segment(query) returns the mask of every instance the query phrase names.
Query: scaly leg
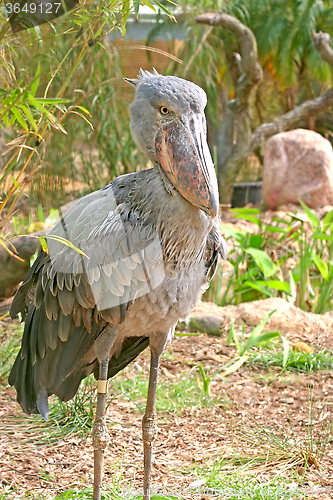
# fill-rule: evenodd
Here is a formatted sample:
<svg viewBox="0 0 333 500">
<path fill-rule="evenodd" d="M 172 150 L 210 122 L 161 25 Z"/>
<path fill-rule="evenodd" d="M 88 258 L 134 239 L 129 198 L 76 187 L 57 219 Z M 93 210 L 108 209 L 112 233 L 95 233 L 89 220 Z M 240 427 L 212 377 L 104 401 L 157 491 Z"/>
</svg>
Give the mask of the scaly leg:
<svg viewBox="0 0 333 500">
<path fill-rule="evenodd" d="M 103 475 L 104 451 L 107 447 L 109 443 L 109 436 L 105 422 L 106 397 L 107 387 L 107 379 L 109 359 L 107 356 L 100 364 L 99 373 L 97 400 L 96 416 L 92 432 L 92 436 L 94 453 L 94 479 L 93 500 L 100 500 L 101 496 L 102 481 Z"/>
<path fill-rule="evenodd" d="M 105 421 L 106 400 L 107 388 L 107 382 L 109 359 L 110 352 L 117 336 L 117 328 L 110 325 L 97 339 L 94 346 L 99 364 L 99 376 L 97 392 L 97 397 L 96 416 L 92 432 L 92 437 L 94 453 L 94 477 L 93 500 L 100 500 L 101 494 L 103 474 L 104 456 L 104 452 L 108 445 L 110 440 Z"/>
<path fill-rule="evenodd" d="M 164 349 L 166 343 L 167 337 L 164 337 L 162 342 L 158 342 L 156 346 L 150 344 L 151 357 L 149 383 L 146 408 L 142 423 L 142 429 L 144 453 L 144 470 L 143 493 L 143 500 L 150 500 L 151 471 L 152 465 L 152 445 L 157 433 L 156 418 L 156 396 L 157 384 L 159 365 L 159 361 Z"/>
</svg>

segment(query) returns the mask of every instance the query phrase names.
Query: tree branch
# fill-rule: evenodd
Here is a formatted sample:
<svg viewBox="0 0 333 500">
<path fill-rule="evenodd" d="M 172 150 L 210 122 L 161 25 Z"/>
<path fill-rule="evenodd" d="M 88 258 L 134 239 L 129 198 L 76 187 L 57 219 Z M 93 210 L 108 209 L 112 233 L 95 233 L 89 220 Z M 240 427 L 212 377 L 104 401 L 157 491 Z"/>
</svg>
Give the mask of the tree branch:
<svg viewBox="0 0 333 500">
<path fill-rule="evenodd" d="M 317 33 L 313 32 L 312 35 L 314 45 L 316 49 L 324 61 L 326 61 L 332 68 L 333 70 L 333 50 L 329 43 L 330 41 L 330 35 L 326 33 L 321 32 Z"/>
<path fill-rule="evenodd" d="M 255 37 L 250 29 L 234 17 L 227 14 L 216 14 L 208 13 L 206 14 L 200 15 L 195 18 L 196 22 L 203 24 L 207 24 L 211 26 L 220 26 L 236 34 L 240 41 L 241 47 L 241 54 L 242 60 L 241 64 L 242 70 L 249 79 L 255 84 L 259 83 L 262 78 L 262 70 L 258 62 L 257 46 Z"/>
<path fill-rule="evenodd" d="M 331 88 L 321 96 L 303 103 L 287 113 L 279 117 L 272 122 L 261 125 L 255 131 L 252 136 L 249 153 L 253 151 L 262 144 L 262 141 L 277 133 L 290 129 L 301 120 L 318 114 L 333 105 L 333 88 Z M 333 68 L 333 50 L 330 46 L 330 35 L 322 32 L 317 33 L 313 32 L 312 36 L 315 48 L 323 59 Z"/>
<path fill-rule="evenodd" d="M 236 34 L 239 39 L 241 46 L 240 68 L 242 73 L 237 83 L 236 98 L 227 104 L 228 107 L 233 114 L 233 125 L 235 132 L 231 155 L 227 158 L 223 155 L 219 155 L 223 162 L 218 164 L 218 178 L 222 202 L 228 202 L 232 191 L 232 185 L 239 170 L 249 155 L 259 148 L 268 138 L 277 133 L 293 128 L 301 120 L 318 114 L 333 105 L 333 88 L 329 89 L 323 95 L 312 100 L 307 101 L 269 123 L 262 124 L 252 134 L 251 130 L 250 105 L 250 94 L 262 78 L 262 70 L 258 62 L 257 46 L 255 38 L 251 30 L 234 17 L 227 14 L 213 14 L 209 13 L 195 17 L 198 23 L 207 24 L 211 26 L 220 26 Z M 321 32 L 317 33 L 312 34 L 315 48 L 323 59 L 333 68 L 333 50 L 330 44 L 330 35 Z M 225 133 L 221 141 L 226 139 Z"/>
<path fill-rule="evenodd" d="M 237 55 L 237 62 L 239 66 L 241 74 L 237 82 L 236 90 L 234 99 L 226 104 L 228 109 L 222 118 L 223 121 L 228 117 L 229 126 L 232 133 L 231 135 L 221 123 L 219 131 L 223 137 L 218 142 L 218 163 L 217 167 L 220 198 L 223 201 L 227 201 L 232 189 L 233 182 L 241 164 L 246 158 L 252 136 L 250 111 L 251 101 L 251 94 L 263 77 L 263 73 L 261 67 L 258 62 L 258 56 L 257 45 L 255 37 L 251 30 L 236 18 L 227 14 L 209 14 L 198 15 L 195 19 L 198 23 L 205 24 L 212 26 L 220 26 L 232 32 L 238 37 L 241 48 L 241 55 Z M 229 151 L 230 156 L 226 158 L 225 151 Z M 230 144 L 225 144 L 226 139 Z"/>
<path fill-rule="evenodd" d="M 323 94 L 323 95 L 312 100 L 307 101 L 285 114 L 277 118 L 273 121 L 269 123 L 266 123 L 258 127 L 253 134 L 250 144 L 249 154 L 262 144 L 262 141 L 277 133 L 287 130 L 297 123 L 302 119 L 319 114 L 322 111 L 333 105 L 333 87 Z"/>
</svg>

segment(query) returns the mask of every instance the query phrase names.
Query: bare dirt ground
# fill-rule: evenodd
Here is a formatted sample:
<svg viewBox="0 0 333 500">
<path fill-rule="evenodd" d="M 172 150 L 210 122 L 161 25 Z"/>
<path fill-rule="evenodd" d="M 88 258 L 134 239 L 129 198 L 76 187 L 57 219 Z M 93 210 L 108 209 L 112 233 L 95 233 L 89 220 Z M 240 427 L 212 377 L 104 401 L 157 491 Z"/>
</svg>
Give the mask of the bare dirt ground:
<svg viewBox="0 0 333 500">
<path fill-rule="evenodd" d="M 303 486 L 321 486 L 321 493 L 306 498 L 332 499 L 329 489 L 333 484 L 332 418 L 331 411 L 333 400 L 333 371 L 317 372 L 311 375 L 286 372 L 281 374 L 281 368 L 273 367 L 268 369 L 253 365 L 244 365 L 239 371 L 230 375 L 226 381 L 216 377 L 211 383 L 212 394 L 217 398 L 209 407 L 184 408 L 180 414 L 173 413 L 159 414 L 159 431 L 155 445 L 153 479 L 155 485 L 168 487 L 171 492 L 196 484 L 196 477 L 190 470 L 210 464 L 216 457 L 235 459 L 235 455 L 253 457 L 267 453 L 267 461 L 263 460 L 252 471 L 259 483 L 269 480 L 276 474 L 302 482 Z M 19 422 L 26 426 L 27 420 L 15 401 L 15 391 L 7 386 L 0 395 L 0 486 L 13 485 L 17 488 L 14 498 L 50 498 L 70 488 L 88 486 L 92 483 L 93 466 L 91 440 L 75 436 L 60 438 L 56 445 L 48 446 L 29 441 L 24 444 L 22 434 L 17 432 Z M 108 420 L 111 443 L 106 453 L 106 466 L 105 483 L 111 485 L 119 479 L 122 486 L 141 487 L 143 460 L 141 433 L 141 414 L 132 402 L 119 398 L 109 401 Z M 172 380 L 199 363 L 211 374 L 235 354 L 234 348 L 226 345 L 226 336 L 219 337 L 201 336 L 176 337 L 164 356 L 161 369 L 161 378 Z M 282 436 L 287 451 L 274 461 L 268 450 L 274 446 L 270 441 L 269 435 Z M 149 353 L 145 352 L 138 359 L 135 366 L 127 367 L 128 376 L 133 376 L 139 366 L 148 377 Z M 322 457 L 306 453 L 310 445 L 311 435 L 315 443 L 327 438 L 328 444 Z M 333 338 L 326 337 L 325 347 L 333 348 Z M 204 500 L 212 497 L 191 495 L 187 498 Z M 13 414 L 21 419 L 13 427 Z M 267 429 L 267 439 L 262 437 L 264 433 L 263 428 Z M 289 466 L 285 456 L 290 454 Z M 306 468 L 306 455 L 309 462 Z"/>
<path fill-rule="evenodd" d="M 276 475 L 307 487 L 321 487 L 320 493 L 305 497 L 326 500 L 333 497 L 333 456 L 332 441 L 333 370 L 312 374 L 285 372 L 276 367 L 266 368 L 256 365 L 244 365 L 225 380 L 215 377 L 210 384 L 213 400 L 209 406 L 184 407 L 181 412 L 158 413 L 159 430 L 154 450 L 153 484 L 167 487 L 170 494 L 179 492 L 192 500 L 209 500 L 210 496 L 183 493 L 188 488 L 198 483 L 194 472 L 213 463 L 215 459 L 230 459 L 230 466 L 225 466 L 225 473 L 241 468 L 242 458 L 262 458 L 249 469 L 259 484 L 268 481 Z M 37 438 L 35 442 L 30 438 L 23 441 L 31 421 L 22 412 L 15 400 L 16 396 L 14 389 L 0 385 L 0 489 L 11 485 L 17 488 L 13 500 L 25 498 L 51 499 L 67 489 L 92 485 L 93 463 L 91 439 L 78 436 L 62 437 L 53 445 L 41 445 Z M 142 414 L 133 402 L 120 397 L 110 397 L 107 418 L 111 442 L 106 452 L 105 469 L 105 483 L 111 486 L 119 481 L 122 487 L 141 487 L 143 466 L 141 427 Z M 168 347 L 161 363 L 160 384 L 165 379 L 170 381 L 185 377 L 191 368 L 199 364 L 211 375 L 236 354 L 235 349 L 226 345 L 228 323 L 221 337 L 204 335 L 175 338 L 172 345 Z M 317 351 L 322 348 L 333 349 L 333 334 L 323 330 L 310 333 L 300 324 L 285 334 L 290 342 L 305 341 Z M 148 377 L 149 353 L 145 352 L 124 371 L 125 376 L 134 377 L 138 370 Z M 326 440 L 327 445 L 322 455 L 309 452 L 312 443 L 317 444 Z M 236 226 L 248 231 L 257 227 L 246 221 L 238 221 Z M 223 221 L 232 224 L 232 215 L 224 214 Z M 289 211 L 287 206 L 280 217 Z M 279 214 L 268 214 L 268 219 Z"/>
</svg>

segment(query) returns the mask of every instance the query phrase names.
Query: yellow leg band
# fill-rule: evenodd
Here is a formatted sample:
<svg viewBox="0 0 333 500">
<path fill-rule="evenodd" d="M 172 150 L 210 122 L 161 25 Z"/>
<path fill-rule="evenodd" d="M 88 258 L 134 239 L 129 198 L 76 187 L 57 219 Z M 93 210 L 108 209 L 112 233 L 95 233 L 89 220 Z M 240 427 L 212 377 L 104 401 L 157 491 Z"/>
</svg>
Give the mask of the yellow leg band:
<svg viewBox="0 0 333 500">
<path fill-rule="evenodd" d="M 98 382 L 97 393 L 106 394 L 107 392 L 108 380 L 98 380 Z"/>
</svg>

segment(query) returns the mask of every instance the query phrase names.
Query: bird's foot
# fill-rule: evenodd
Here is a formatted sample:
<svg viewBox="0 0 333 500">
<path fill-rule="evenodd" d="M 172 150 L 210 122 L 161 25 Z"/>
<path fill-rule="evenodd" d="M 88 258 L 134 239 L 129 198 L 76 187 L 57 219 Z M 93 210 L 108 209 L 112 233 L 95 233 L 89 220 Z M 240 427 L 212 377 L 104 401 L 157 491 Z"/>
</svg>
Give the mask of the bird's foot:
<svg viewBox="0 0 333 500">
<path fill-rule="evenodd" d="M 96 418 L 96 419 L 93 426 L 92 435 L 93 448 L 96 452 L 96 450 L 100 450 L 104 451 L 107 447 L 110 441 L 110 436 L 109 436 L 105 421 L 105 417 L 100 417 L 102 418 Z"/>
</svg>

